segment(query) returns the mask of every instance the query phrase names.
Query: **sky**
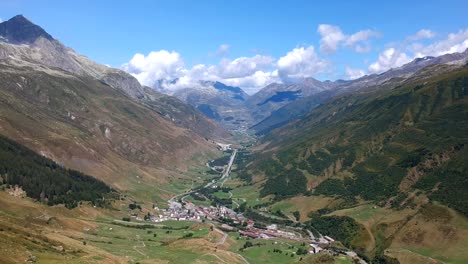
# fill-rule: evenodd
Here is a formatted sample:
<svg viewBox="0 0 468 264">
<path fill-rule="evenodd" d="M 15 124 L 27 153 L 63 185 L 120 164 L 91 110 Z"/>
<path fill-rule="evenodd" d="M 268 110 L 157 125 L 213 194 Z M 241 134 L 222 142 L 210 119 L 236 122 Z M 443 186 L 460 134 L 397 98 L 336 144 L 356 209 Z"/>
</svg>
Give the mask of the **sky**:
<svg viewBox="0 0 468 264">
<path fill-rule="evenodd" d="M 18 14 L 22 14 L 43 28 L 54 37 L 77 52 L 101 63 L 125 70 L 132 74 L 143 84 L 153 86 L 158 82 L 168 90 L 194 86 L 201 80 L 221 81 L 229 85 L 239 86 L 251 94 L 272 82 L 291 83 L 310 77 L 321 80 L 354 79 L 366 74 L 379 73 L 404 64 L 417 57 L 433 56 L 462 51 L 468 48 L 468 1 L 319 1 L 280 1 L 276 0 L 198 1 L 108 1 L 0 0 L 0 19 L 4 21 Z"/>
</svg>

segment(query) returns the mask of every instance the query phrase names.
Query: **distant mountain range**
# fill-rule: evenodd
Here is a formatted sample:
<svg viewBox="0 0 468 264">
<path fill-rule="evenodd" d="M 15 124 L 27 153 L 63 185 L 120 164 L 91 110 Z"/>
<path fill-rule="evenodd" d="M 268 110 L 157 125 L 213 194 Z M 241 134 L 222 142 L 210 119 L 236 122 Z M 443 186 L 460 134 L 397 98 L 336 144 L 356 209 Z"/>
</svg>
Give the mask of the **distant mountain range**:
<svg viewBox="0 0 468 264">
<path fill-rule="evenodd" d="M 251 127 L 252 131 L 257 134 L 263 134 L 267 133 L 273 129 L 280 127 L 297 118 L 307 113 L 324 101 L 337 95 L 355 92 L 363 89 L 388 83 L 398 84 L 411 79 L 413 75 L 424 68 L 433 65 L 447 64 L 448 65 L 465 65 L 468 61 L 468 49 L 464 53 L 458 53 L 448 54 L 437 57 L 430 57 L 418 58 L 402 66 L 380 74 L 367 75 L 357 79 L 348 81 L 340 80 L 333 82 L 326 81 L 327 86 L 321 91 L 317 90 L 313 93 L 309 92 L 309 96 L 298 97 L 278 109 L 271 112 L 269 116 L 259 122 Z M 297 89 L 299 90 L 305 86 L 299 84 Z M 432 76 L 433 72 L 428 72 L 428 77 Z"/>
<path fill-rule="evenodd" d="M 260 135 L 282 126 L 308 112 L 325 100 L 337 95 L 353 92 L 366 88 L 383 84 L 390 81 L 395 82 L 403 82 L 420 70 L 431 65 L 446 64 L 460 65 L 467 62 L 468 51 L 461 53 L 448 54 L 437 57 L 430 57 L 418 58 L 400 67 L 392 69 L 380 74 L 370 74 L 354 80 L 321 81 L 311 78 L 307 78 L 298 83 L 292 84 L 273 83 L 261 89 L 250 97 L 239 87 L 228 86 L 219 82 L 201 82 L 196 86 L 171 92 L 162 90 L 164 92 L 173 95 L 197 108 L 207 116 L 219 122 L 229 129 L 238 129 L 245 130 L 249 128 L 252 132 Z"/>
</svg>

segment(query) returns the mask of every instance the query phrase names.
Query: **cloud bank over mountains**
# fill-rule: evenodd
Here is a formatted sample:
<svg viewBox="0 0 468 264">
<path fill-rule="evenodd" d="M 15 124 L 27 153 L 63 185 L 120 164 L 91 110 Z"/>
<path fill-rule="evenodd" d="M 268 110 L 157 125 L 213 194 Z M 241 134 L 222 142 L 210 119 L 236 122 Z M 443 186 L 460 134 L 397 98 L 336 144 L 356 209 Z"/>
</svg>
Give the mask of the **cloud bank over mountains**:
<svg viewBox="0 0 468 264">
<path fill-rule="evenodd" d="M 232 86 L 238 86 L 251 94 L 271 83 L 293 83 L 309 77 L 315 77 L 319 75 L 341 76 L 348 79 L 356 79 L 367 74 L 380 73 L 392 68 L 401 66 L 418 57 L 437 56 L 449 53 L 462 52 L 468 48 L 468 28 L 443 36 L 435 41 L 437 34 L 429 29 L 422 29 L 400 41 L 387 43 L 383 48 L 376 48 L 372 46 L 374 39 L 383 38 L 383 34 L 375 30 L 365 29 L 346 35 L 339 26 L 327 24 L 320 24 L 316 30 L 320 36 L 318 52 L 313 45 L 299 45 L 278 58 L 267 55 L 257 54 L 247 57 L 229 58 L 229 52 L 232 47 L 228 44 L 221 44 L 213 54 L 220 58 L 218 64 L 197 64 L 189 66 L 185 63 L 182 55 L 176 51 L 161 50 L 153 51 L 146 55 L 138 53 L 133 56 L 130 61 L 122 65 L 121 68 L 136 77 L 142 84 L 154 87 L 159 87 L 171 91 L 182 88 L 197 87 L 201 81 L 219 81 Z M 367 69 L 346 65 L 343 73 L 338 73 L 333 59 L 341 49 L 368 57 L 370 52 L 375 52 L 376 61 L 366 62 Z"/>
</svg>

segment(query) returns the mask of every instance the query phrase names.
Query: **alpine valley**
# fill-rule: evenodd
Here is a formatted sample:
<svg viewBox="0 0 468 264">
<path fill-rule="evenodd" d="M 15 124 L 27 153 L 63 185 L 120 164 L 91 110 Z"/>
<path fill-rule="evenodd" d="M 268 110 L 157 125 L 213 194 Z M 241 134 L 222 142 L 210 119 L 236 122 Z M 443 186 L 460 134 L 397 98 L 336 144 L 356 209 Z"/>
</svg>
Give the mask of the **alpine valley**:
<svg viewBox="0 0 468 264">
<path fill-rule="evenodd" d="M 385 71 L 347 80 L 321 81 L 310 76 L 289 82 L 272 82 L 251 95 L 238 87 L 214 80 L 200 80 L 190 86 L 177 89 L 166 89 L 167 80 L 158 80 L 152 85 L 142 85 L 133 73 L 100 64 L 74 51 L 22 15 L 18 15 L 0 24 L 0 263 L 380 263 L 468 263 L 468 50 L 418 58 Z M 181 81 L 175 77 L 170 83 L 176 85 Z"/>
</svg>

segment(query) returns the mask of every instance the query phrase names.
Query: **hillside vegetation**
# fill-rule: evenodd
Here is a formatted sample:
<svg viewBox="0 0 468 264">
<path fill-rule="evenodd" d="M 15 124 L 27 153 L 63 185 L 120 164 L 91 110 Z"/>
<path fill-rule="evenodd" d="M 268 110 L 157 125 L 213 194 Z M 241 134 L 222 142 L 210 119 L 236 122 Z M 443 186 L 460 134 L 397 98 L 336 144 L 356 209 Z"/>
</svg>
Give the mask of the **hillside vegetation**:
<svg viewBox="0 0 468 264">
<path fill-rule="evenodd" d="M 127 96 L 124 92 L 92 78 L 80 77 L 59 69 L 11 59 L 0 61 L 0 133 L 59 163 L 65 167 L 81 171 L 102 180 L 120 191 L 130 190 L 139 195 L 145 195 L 152 199 L 165 195 L 169 197 L 172 191 L 154 193 L 137 191 L 139 187 L 149 188 L 157 183 L 162 183 L 161 187 L 167 187 L 170 176 L 178 175 L 185 170 L 190 162 L 194 162 L 194 156 L 204 162 L 206 157 L 214 154 L 214 148 L 207 139 L 166 119 L 163 114 L 155 111 L 156 107 L 144 105 Z M 180 171 L 172 169 L 177 167 Z"/>
<path fill-rule="evenodd" d="M 76 207 L 79 201 L 89 201 L 96 205 L 104 205 L 106 198 L 110 198 L 110 194 L 113 190 L 102 182 L 92 177 L 73 170 L 69 170 L 62 167 L 50 159 L 43 157 L 24 147 L 0 135 L 0 182 L 9 186 L 19 186 L 25 191 L 27 196 L 45 202 L 49 205 L 64 204 L 69 208 Z"/>
<path fill-rule="evenodd" d="M 468 216 L 468 198 L 466 192 L 468 188 L 466 150 L 468 139 L 468 96 L 468 68 L 464 68 L 427 79 L 414 78 L 403 85 L 394 85 L 390 82 L 384 85 L 348 95 L 341 96 L 328 101 L 297 121 L 290 124 L 269 134 L 263 139 L 265 147 L 262 151 L 256 153 L 257 160 L 244 170 L 251 172 L 265 173 L 266 179 L 261 195 L 275 194 L 276 199 L 301 194 L 319 194 L 340 196 L 351 202 L 358 197 L 383 203 L 393 202 L 396 208 L 404 201 L 408 203 L 412 199 L 406 199 L 409 192 L 416 189 L 426 192 L 431 199 L 447 205 Z M 293 183 L 308 181 L 307 189 Z M 293 188 L 282 188 L 290 183 Z M 434 67 L 432 71 L 436 73 L 438 69 Z"/>
</svg>

